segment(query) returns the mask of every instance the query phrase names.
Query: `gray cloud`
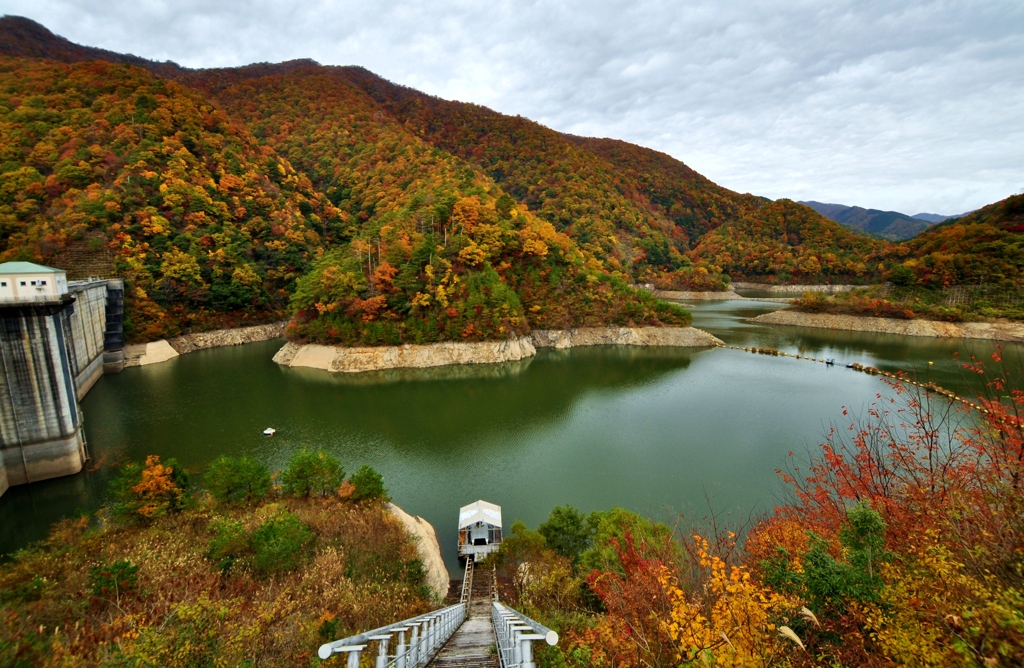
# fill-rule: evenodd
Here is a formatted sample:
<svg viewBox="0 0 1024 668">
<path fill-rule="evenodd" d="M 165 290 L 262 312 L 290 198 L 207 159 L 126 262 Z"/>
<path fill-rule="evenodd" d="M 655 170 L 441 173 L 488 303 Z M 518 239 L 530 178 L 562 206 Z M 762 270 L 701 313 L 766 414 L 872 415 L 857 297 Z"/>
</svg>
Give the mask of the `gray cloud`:
<svg viewBox="0 0 1024 668">
<path fill-rule="evenodd" d="M 743 2 L 648 0 L 540 2 L 421 0 L 396 4 L 311 0 L 302 3 L 178 0 L 2 0 L 2 12 L 28 16 L 75 42 L 196 67 L 227 66 L 310 57 L 326 64 L 359 64 L 389 79 L 444 97 L 476 102 L 509 114 L 521 114 L 561 131 L 625 139 L 672 154 L 724 186 L 777 198 L 814 199 L 898 210 L 952 213 L 974 208 L 1024 190 L 1024 5 L 1017 0 L 893 2 L 869 0 L 768 0 Z"/>
</svg>

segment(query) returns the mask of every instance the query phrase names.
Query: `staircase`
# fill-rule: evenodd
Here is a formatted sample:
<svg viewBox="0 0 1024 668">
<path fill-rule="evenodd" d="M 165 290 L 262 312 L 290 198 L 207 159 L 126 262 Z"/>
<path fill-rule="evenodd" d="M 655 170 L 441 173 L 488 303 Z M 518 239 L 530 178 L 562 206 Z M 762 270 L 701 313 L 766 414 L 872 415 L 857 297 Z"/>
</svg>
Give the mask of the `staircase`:
<svg viewBox="0 0 1024 668">
<path fill-rule="evenodd" d="M 322 645 L 318 650 L 318 656 L 324 660 L 345 655 L 346 668 L 358 668 L 364 664 L 361 657 L 364 651 L 376 654 L 372 664 L 377 668 L 536 668 L 532 647 L 534 642 L 545 642 L 550 645 L 557 644 L 558 634 L 497 601 L 494 572 L 486 570 L 474 574 L 475 566 L 470 556 L 461 589 L 460 603 L 383 627 Z"/>
<path fill-rule="evenodd" d="M 485 570 L 475 575 L 472 559 L 467 564 L 466 575 L 467 581 L 463 582 L 463 602 L 468 604 L 466 620 L 427 666 L 438 668 L 499 668 L 499 661 L 496 649 L 496 642 L 491 617 L 491 604 L 493 600 L 493 574 Z"/>
</svg>

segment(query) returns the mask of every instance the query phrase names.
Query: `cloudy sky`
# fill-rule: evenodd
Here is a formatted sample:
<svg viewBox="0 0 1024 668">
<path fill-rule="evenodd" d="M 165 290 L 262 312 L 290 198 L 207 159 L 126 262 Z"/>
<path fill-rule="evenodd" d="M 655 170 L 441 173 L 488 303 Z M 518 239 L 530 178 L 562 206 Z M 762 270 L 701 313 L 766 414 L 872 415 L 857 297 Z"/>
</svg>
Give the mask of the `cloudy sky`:
<svg viewBox="0 0 1024 668">
<path fill-rule="evenodd" d="M 217 0 L 0 0 L 1 13 L 27 16 L 75 42 L 194 67 L 225 66 L 308 57 L 324 64 L 359 64 L 387 78 L 442 97 L 479 103 L 508 114 L 521 114 L 560 131 L 624 139 L 669 153 L 728 188 L 775 198 L 812 199 L 903 211 L 957 213 L 1024 191 L 1024 3 L 1020 0 L 944 0 L 913 2 L 862 0 L 605 0 L 530 2 L 495 0 L 419 0 L 396 3 L 329 0 Z"/>
</svg>

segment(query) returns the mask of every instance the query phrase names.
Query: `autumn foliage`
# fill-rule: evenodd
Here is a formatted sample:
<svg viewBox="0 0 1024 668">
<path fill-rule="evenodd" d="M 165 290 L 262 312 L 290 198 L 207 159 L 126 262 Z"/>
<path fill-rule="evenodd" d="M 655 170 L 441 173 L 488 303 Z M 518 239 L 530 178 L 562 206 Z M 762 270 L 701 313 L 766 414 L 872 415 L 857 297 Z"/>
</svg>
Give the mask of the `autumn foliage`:
<svg viewBox="0 0 1024 668">
<path fill-rule="evenodd" d="M 999 353 L 986 363 L 971 359 L 964 370 L 980 379 L 978 409 L 967 414 L 943 396 L 908 390 L 909 384 L 891 380 L 893 395 L 879 398 L 863 418 L 833 428 L 809 460 L 780 473 L 793 491 L 793 500 L 758 522 L 744 539 L 712 525 L 697 533 L 677 532 L 622 510 L 584 515 L 558 507 L 536 533 L 518 524 L 494 557 L 503 597 L 558 629 L 564 640 L 543 654 L 543 666 L 587 666 L 1013 666 L 1024 660 L 1024 493 L 1024 393 L 1014 382 L 1023 370 L 1004 363 Z"/>
<path fill-rule="evenodd" d="M 210 495 L 195 495 L 173 461 L 152 456 L 142 465 L 124 465 L 120 481 L 113 486 L 110 507 L 96 516 L 64 521 L 55 526 L 48 539 L 16 554 L 0 567 L 0 666 L 186 666 L 305 665 L 315 660 L 315 648 L 321 643 L 425 612 L 432 607 L 430 592 L 423 587 L 424 571 L 413 539 L 378 497 L 387 493 L 372 469 L 364 468 L 357 484 L 371 478 L 378 488 L 360 499 L 346 499 L 337 494 L 299 499 L 273 488 L 239 502 L 237 496 L 224 496 L 225 472 L 252 472 L 251 462 L 221 458 L 209 474 Z"/>
</svg>

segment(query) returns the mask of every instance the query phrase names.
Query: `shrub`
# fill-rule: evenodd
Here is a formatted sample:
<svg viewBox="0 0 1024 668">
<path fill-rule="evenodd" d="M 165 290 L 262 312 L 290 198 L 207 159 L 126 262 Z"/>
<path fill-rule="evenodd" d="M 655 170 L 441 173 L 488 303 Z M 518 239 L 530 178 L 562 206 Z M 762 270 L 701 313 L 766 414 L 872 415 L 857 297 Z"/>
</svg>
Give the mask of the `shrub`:
<svg viewBox="0 0 1024 668">
<path fill-rule="evenodd" d="M 328 495 L 338 488 L 344 479 L 345 472 L 338 459 L 321 451 L 314 452 L 303 448 L 292 455 L 287 468 L 282 474 L 281 479 L 283 492 L 296 497 L 307 497 L 313 494 Z"/>
<path fill-rule="evenodd" d="M 237 458 L 222 456 L 211 464 L 205 478 L 207 490 L 217 501 L 225 503 L 238 503 L 259 501 L 265 497 L 271 486 L 271 475 L 266 466 L 258 461 L 248 457 Z"/>
<path fill-rule="evenodd" d="M 237 564 L 248 565 L 259 575 L 265 576 L 274 572 L 290 570 L 299 564 L 305 547 L 314 539 L 314 535 L 292 512 L 280 511 L 265 521 L 253 531 L 247 532 L 240 520 L 222 519 L 212 524 L 215 534 L 209 544 L 206 555 L 225 574 Z"/>
<path fill-rule="evenodd" d="M 391 500 L 384 485 L 382 476 L 371 467 L 367 465 L 363 465 L 356 473 L 352 475 L 349 482 L 353 485 L 354 489 L 351 499 L 355 501 L 367 499 L 381 499 L 386 501 Z"/>
<path fill-rule="evenodd" d="M 217 566 L 223 573 L 227 573 L 238 561 L 250 553 L 250 544 L 249 537 L 240 521 L 228 519 L 223 519 L 213 522 L 212 527 L 215 532 L 214 538 L 210 541 L 206 555 L 208 559 L 215 562 Z"/>
<path fill-rule="evenodd" d="M 538 531 L 545 539 L 547 545 L 561 555 L 576 562 L 582 553 L 591 547 L 593 528 L 587 524 L 586 517 L 571 505 L 555 507 L 551 512 L 548 519 L 538 527 Z"/>
<path fill-rule="evenodd" d="M 250 541 L 253 554 L 252 563 L 257 572 L 264 575 L 277 571 L 289 570 L 299 564 L 304 549 L 314 538 L 313 533 L 292 513 L 284 512 L 266 522 L 253 532 Z"/>
<path fill-rule="evenodd" d="M 90 568 L 88 576 L 89 585 L 93 596 L 106 598 L 111 597 L 117 598 L 123 593 L 134 590 L 137 580 L 137 572 L 139 567 L 126 560 L 120 560 L 107 564 L 103 564 Z"/>
<path fill-rule="evenodd" d="M 113 515 L 129 519 L 152 519 L 184 508 L 187 498 L 186 492 L 189 484 L 189 476 L 174 458 L 162 464 L 159 456 L 149 455 L 144 466 L 131 462 L 126 463 L 110 486 L 110 493 L 113 499 L 112 510 Z"/>
</svg>

